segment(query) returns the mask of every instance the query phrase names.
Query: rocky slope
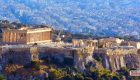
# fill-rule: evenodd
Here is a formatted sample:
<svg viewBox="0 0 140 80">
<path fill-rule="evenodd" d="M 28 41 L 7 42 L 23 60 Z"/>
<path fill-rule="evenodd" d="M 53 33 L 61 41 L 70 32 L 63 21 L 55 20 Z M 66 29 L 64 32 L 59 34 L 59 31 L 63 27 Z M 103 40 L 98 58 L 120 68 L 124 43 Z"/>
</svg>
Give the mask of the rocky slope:
<svg viewBox="0 0 140 80">
<path fill-rule="evenodd" d="M 125 55 L 100 55 L 102 59 L 101 63 L 102 63 L 103 66 L 108 69 L 114 71 L 119 70 L 124 67 L 126 67 L 130 69 L 139 69 L 140 67 L 140 54 L 127 54 Z"/>
</svg>

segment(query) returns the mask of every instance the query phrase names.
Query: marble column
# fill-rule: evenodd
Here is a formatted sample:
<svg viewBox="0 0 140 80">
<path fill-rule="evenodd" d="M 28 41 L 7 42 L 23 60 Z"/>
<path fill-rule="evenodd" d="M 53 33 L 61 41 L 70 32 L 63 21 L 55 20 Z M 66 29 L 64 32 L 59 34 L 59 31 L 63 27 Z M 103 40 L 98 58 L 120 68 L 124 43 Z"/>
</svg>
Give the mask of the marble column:
<svg viewBox="0 0 140 80">
<path fill-rule="evenodd" d="M 29 37 L 29 42 L 32 42 L 32 36 L 30 32 Z"/>
<path fill-rule="evenodd" d="M 5 39 L 5 37 L 6 33 L 4 31 L 2 36 L 3 38 L 3 42 L 7 41 Z"/>
<path fill-rule="evenodd" d="M 14 34 L 14 38 L 13 42 L 16 43 L 16 31 Z"/>
<path fill-rule="evenodd" d="M 15 32 L 12 32 L 12 43 L 15 43 Z"/>
<path fill-rule="evenodd" d="M 5 39 L 9 36 L 7 34 L 9 33 L 4 32 L 3 38 L 4 36 L 4 42 L 7 42 L 7 39 Z"/>
<path fill-rule="evenodd" d="M 44 32 L 44 40 L 48 39 L 47 38 L 47 32 Z"/>
<path fill-rule="evenodd" d="M 29 41 L 27 42 L 31 42 L 31 37 L 29 33 L 28 35 L 28 39 Z"/>
<path fill-rule="evenodd" d="M 39 38 L 40 42 L 42 39 L 42 33 L 39 34 L 40 38 L 39 36 L 40 40 Z"/>
<path fill-rule="evenodd" d="M 44 39 L 44 33 L 42 31 L 42 42 Z"/>
<path fill-rule="evenodd" d="M 42 32 L 42 40 L 44 40 L 44 32 Z"/>
<path fill-rule="evenodd" d="M 16 43 L 18 43 L 19 37 L 18 38 L 19 34 L 20 33 L 16 33 Z"/>
<path fill-rule="evenodd" d="M 17 42 L 17 33 L 15 33 L 15 42 Z"/>
<path fill-rule="evenodd" d="M 11 33 L 11 43 L 13 43 L 14 37 L 14 35 L 12 31 Z"/>
<path fill-rule="evenodd" d="M 10 40 L 9 41 L 11 44 L 12 35 L 10 31 L 9 36 Z"/>
<path fill-rule="evenodd" d="M 46 36 L 46 40 L 49 40 L 50 36 L 50 32 L 48 31 L 47 30 L 46 34 L 45 38 Z"/>
<path fill-rule="evenodd" d="M 10 32 L 8 32 L 7 41 L 9 44 L 10 40 Z"/>
</svg>

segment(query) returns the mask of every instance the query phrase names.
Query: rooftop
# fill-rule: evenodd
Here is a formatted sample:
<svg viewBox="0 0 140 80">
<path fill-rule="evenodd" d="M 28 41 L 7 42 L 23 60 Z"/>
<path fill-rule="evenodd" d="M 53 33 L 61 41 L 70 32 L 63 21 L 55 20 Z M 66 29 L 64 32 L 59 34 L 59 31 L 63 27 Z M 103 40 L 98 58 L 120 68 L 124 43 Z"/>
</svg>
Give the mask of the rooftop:
<svg viewBox="0 0 140 80">
<path fill-rule="evenodd" d="M 26 27 L 22 27 L 19 29 L 12 29 L 8 28 L 3 30 L 17 31 L 32 31 L 45 30 L 52 30 L 52 28 L 45 27 L 43 28 L 32 28 Z"/>
</svg>

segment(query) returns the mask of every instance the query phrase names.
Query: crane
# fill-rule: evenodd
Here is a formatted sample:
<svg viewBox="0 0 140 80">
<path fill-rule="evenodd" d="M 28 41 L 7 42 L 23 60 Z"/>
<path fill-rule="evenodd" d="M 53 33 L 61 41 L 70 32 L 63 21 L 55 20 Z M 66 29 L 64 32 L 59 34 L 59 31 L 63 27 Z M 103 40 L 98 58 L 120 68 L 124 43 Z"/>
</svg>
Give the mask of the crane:
<svg viewBox="0 0 140 80">
<path fill-rule="evenodd" d="M 59 31 L 59 32 L 56 38 L 56 41 L 59 42 L 63 39 L 60 38 L 65 37 L 64 35 L 61 36 L 62 33 L 64 28 L 62 27 Z"/>
</svg>

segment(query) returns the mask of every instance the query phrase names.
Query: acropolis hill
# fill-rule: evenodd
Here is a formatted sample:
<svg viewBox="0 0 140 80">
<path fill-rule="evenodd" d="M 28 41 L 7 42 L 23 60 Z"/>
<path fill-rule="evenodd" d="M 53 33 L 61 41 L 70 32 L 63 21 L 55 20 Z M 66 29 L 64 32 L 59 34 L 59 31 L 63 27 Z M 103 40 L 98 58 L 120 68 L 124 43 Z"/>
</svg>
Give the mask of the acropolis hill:
<svg viewBox="0 0 140 80">
<path fill-rule="evenodd" d="M 31 28 L 27 26 L 23 26 L 23 27 L 16 29 L 4 28 L 2 31 L 2 39 L 0 49 L 0 64 L 1 70 L 2 72 L 6 65 L 11 63 L 16 64 L 25 65 L 31 63 L 31 61 L 37 61 L 47 57 L 53 60 L 57 61 L 57 63 L 62 64 L 68 64 L 72 65 L 77 68 L 81 71 L 83 71 L 86 69 L 85 65 L 91 62 L 98 68 L 96 63 L 98 62 L 95 61 L 100 61 L 101 62 L 103 67 L 109 70 L 114 71 L 118 70 L 122 67 L 137 68 L 135 69 L 140 68 L 140 42 L 131 41 L 127 41 L 123 39 L 115 38 L 112 37 L 108 38 L 104 38 L 96 40 L 97 39 L 76 39 L 72 37 L 72 42 L 65 42 L 60 38 L 64 38 L 67 37 L 66 34 L 61 35 L 61 33 L 57 34 L 54 34 L 53 31 L 54 29 L 51 28 L 46 26 L 47 27 L 41 27 Z M 71 59 L 71 62 L 66 63 L 67 59 Z"/>
<path fill-rule="evenodd" d="M 24 64 L 22 65 L 29 63 L 33 60 L 38 60 L 43 57 L 48 56 L 52 56 L 56 58 L 60 57 L 58 61 L 63 62 L 65 57 L 70 57 L 73 59 L 74 63 L 75 66 L 80 67 L 83 63 L 83 62 L 87 63 L 89 60 L 87 59 L 86 58 L 89 57 L 89 59 L 92 59 L 92 55 L 94 47 L 91 44 L 91 47 L 85 46 L 79 47 L 75 47 L 71 44 L 73 43 L 68 43 L 61 41 L 56 41 L 52 39 L 53 35 L 53 29 L 51 28 L 46 27 L 40 28 L 30 28 L 26 26 L 25 28 L 24 26 L 18 29 L 14 29 L 4 28 L 2 31 L 2 36 L 1 49 L 2 63 L 1 61 L 3 67 L 10 61 L 17 64 Z M 84 55 L 81 57 L 79 57 L 79 55 Z M 84 59 L 86 60 L 84 61 L 83 61 Z M 85 58 L 83 58 L 84 57 L 85 55 Z M 58 38 L 57 36 L 56 38 Z"/>
<path fill-rule="evenodd" d="M 19 51 L 21 55 L 23 50 L 24 53 L 24 49 L 27 53 L 26 49 L 29 50 L 29 54 L 31 54 L 31 57 L 27 57 L 31 59 L 22 59 L 25 60 L 29 60 L 30 61 L 24 61 L 27 63 L 36 58 L 39 59 L 37 56 L 41 55 L 45 53 L 45 55 L 51 53 L 51 55 L 55 56 L 57 53 L 57 57 L 59 54 L 65 54 L 65 56 L 73 55 L 75 54 L 75 49 L 76 51 L 81 49 L 83 53 L 88 53 L 88 55 L 86 54 L 82 54 L 87 57 L 91 57 L 90 58 L 91 60 L 93 54 L 113 55 L 122 55 L 131 54 L 135 54 L 139 53 L 140 45 L 140 43 L 138 42 L 130 41 L 126 41 L 122 39 L 116 38 L 104 38 L 99 40 L 85 39 L 72 39 L 72 42 L 70 43 L 65 42 L 61 41 L 57 41 L 53 40 L 53 30 L 54 29 L 45 27 L 41 28 L 30 28 L 27 26 L 23 26 L 22 28 L 16 29 L 4 28 L 2 34 L 2 38 L 1 47 L 2 49 L 1 54 L 12 53 L 7 51 L 11 50 L 16 52 L 17 51 L 16 48 L 18 49 L 18 53 Z M 36 47 L 36 54 L 34 54 L 34 51 L 32 51 L 34 47 Z M 76 58 L 74 57 L 76 56 L 71 56 L 75 58 L 74 59 L 78 58 L 79 59 L 81 58 L 77 56 Z M 8 58 L 11 60 L 13 58 L 9 57 L 5 59 L 9 59 Z M 77 64 L 78 60 L 75 60 L 74 60 L 76 64 Z M 35 44 L 37 44 L 36 46 L 31 46 Z M 16 61 L 18 62 L 18 58 L 19 60 L 18 56 Z M 19 63 L 22 62 L 21 60 L 20 58 Z M 20 54 L 15 54 L 15 56 L 19 55 Z M 88 58 L 84 58 L 87 59 L 89 59 Z M 58 38 L 57 36 L 56 39 Z M 40 53 L 42 54 L 37 54 Z M 25 56 L 24 58 L 26 58 Z M 24 62 L 23 64 L 25 64 Z M 14 58 L 13 59 L 14 61 Z M 8 60 L 7 61 L 8 63 Z"/>
</svg>

